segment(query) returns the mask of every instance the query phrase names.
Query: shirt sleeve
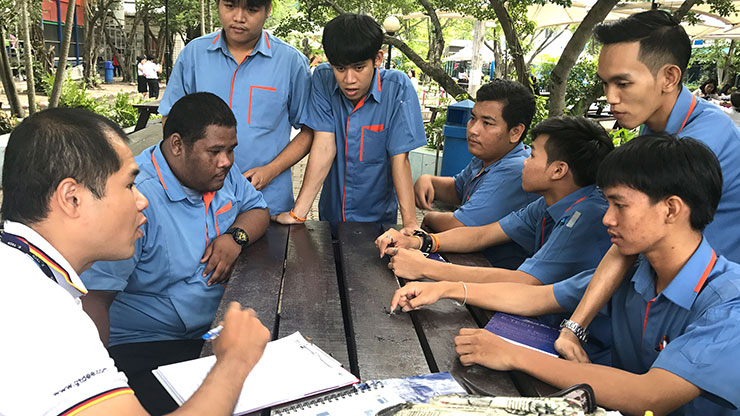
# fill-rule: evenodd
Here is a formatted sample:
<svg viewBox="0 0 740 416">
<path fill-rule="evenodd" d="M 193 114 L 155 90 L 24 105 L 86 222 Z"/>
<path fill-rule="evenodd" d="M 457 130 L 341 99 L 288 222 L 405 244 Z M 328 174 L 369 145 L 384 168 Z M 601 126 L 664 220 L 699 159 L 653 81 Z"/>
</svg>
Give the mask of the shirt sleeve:
<svg viewBox="0 0 740 416">
<path fill-rule="evenodd" d="M 388 154 L 392 156 L 408 152 L 417 148 L 423 146 L 427 143 L 418 97 L 408 77 L 403 75 L 399 91 L 397 104 L 393 113 L 388 128 L 388 138 L 386 148 Z"/>
<path fill-rule="evenodd" d="M 609 236 L 601 221 L 605 211 L 594 206 L 588 208 L 584 206 L 581 210 L 572 211 L 570 215 L 563 216 L 553 229 L 545 244 L 531 257 L 525 260 L 518 270 L 528 273 L 538 279 L 543 284 L 553 284 L 588 269 L 595 268 L 609 247 Z"/>
<path fill-rule="evenodd" d="M 521 209 L 511 213 L 499 220 L 499 224 L 506 235 L 529 253 L 531 253 L 535 245 L 537 222 L 541 220 L 546 208 L 544 198 L 540 198 Z"/>
<path fill-rule="evenodd" d="M 740 365 L 737 359 L 737 353 L 740 349 L 740 328 L 737 324 L 740 320 L 740 302 L 737 298 L 739 279 L 727 281 L 723 286 L 716 289 L 720 299 L 734 298 L 733 300 L 721 303 L 709 308 L 694 321 L 690 323 L 682 335 L 668 343 L 664 350 L 660 352 L 652 367 L 661 368 L 679 376 L 703 390 L 703 395 L 728 406 L 728 404 L 740 409 L 740 395 L 737 390 L 740 385 Z M 705 290 L 711 290 L 708 286 Z"/>
<path fill-rule="evenodd" d="M 238 203 L 239 211 L 240 213 L 255 209 L 267 208 L 266 202 L 261 192 L 257 191 L 254 187 L 243 175 L 239 174 L 240 170 L 237 168 L 232 168 L 229 175 L 231 176 L 235 187 L 235 196 Z"/>
<path fill-rule="evenodd" d="M 122 291 L 127 287 L 129 279 L 133 273 L 141 257 L 142 251 L 142 237 L 135 242 L 135 255 L 128 259 L 117 261 L 100 261 L 96 262 L 87 270 L 80 275 L 80 277 L 87 289 L 94 290 L 117 291 Z M 147 236 L 145 231 L 144 236 Z"/>
<path fill-rule="evenodd" d="M 567 311 L 572 313 L 579 303 L 595 271 L 595 268 L 584 271 L 564 280 L 553 284 L 553 290 L 556 300 L 561 307 Z"/>
<path fill-rule="evenodd" d="M 173 68 L 168 81 L 158 109 L 159 114 L 166 117 L 169 113 L 173 105 L 182 97 L 194 91 L 192 87 L 192 80 L 189 79 L 192 74 L 192 70 L 188 70 L 187 62 L 189 53 L 189 48 L 186 47 L 179 55 Z"/>
<path fill-rule="evenodd" d="M 304 125 L 311 92 L 311 76 L 307 60 L 304 56 L 299 56 L 296 54 L 295 60 L 292 66 L 291 83 L 291 89 L 288 101 L 288 115 L 289 121 L 294 128 L 299 129 Z"/>
<path fill-rule="evenodd" d="M 470 162 L 463 170 L 458 173 L 453 177 L 455 186 L 455 190 L 458 197 L 458 200 L 462 201 L 465 188 L 472 178 L 472 168 Z"/>
<path fill-rule="evenodd" d="M 490 171 L 483 176 L 483 181 L 467 201 L 462 201 L 462 205 L 454 212 L 454 216 L 466 226 L 478 226 L 492 223 L 501 219 L 512 212 L 522 207 L 522 197 L 521 180 L 514 180 L 517 172 L 503 171 Z"/>
<path fill-rule="evenodd" d="M 317 67 L 311 76 L 311 87 L 310 104 L 307 109 L 305 124 L 316 131 L 324 132 L 335 133 L 335 122 L 330 99 L 330 94 L 328 86 L 332 80 L 327 77 L 326 71 L 321 67 Z M 333 77 L 332 73 L 327 74 Z"/>
</svg>

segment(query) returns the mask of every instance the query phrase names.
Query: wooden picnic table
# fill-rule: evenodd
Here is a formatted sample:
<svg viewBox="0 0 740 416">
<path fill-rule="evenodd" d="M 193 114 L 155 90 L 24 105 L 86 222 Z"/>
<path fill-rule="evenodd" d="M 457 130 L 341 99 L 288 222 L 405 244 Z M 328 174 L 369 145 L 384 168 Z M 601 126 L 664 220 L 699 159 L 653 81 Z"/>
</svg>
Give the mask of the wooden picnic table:
<svg viewBox="0 0 740 416">
<path fill-rule="evenodd" d="M 137 104 L 133 104 L 133 107 L 137 109 L 139 114 L 135 128 L 134 132 L 144 129 L 147 125 L 149 118 L 151 114 L 158 114 L 158 108 L 160 104 L 161 100 L 156 100 Z"/>
<path fill-rule="evenodd" d="M 388 309 L 392 295 L 399 285 L 399 281 L 387 267 L 388 259 L 379 257 L 373 241 L 384 230 L 374 223 L 343 223 L 339 225 L 338 241 L 332 241 L 329 223 L 308 220 L 305 224 L 288 226 L 271 223 L 264 236 L 244 251 L 238 260 L 214 321 L 214 325 L 221 320 L 228 304 L 238 300 L 243 306 L 253 308 L 274 339 L 285 337 L 297 331 L 335 358 L 361 380 L 403 377 L 448 370 L 469 391 L 482 394 L 509 396 L 550 394 L 553 389 L 521 373 L 495 371 L 479 366 L 464 367 L 460 363 L 452 340 L 461 327 L 480 327 L 486 323 L 492 313 L 474 308 L 469 308 L 451 300 L 443 300 L 417 311 L 391 314 Z M 472 265 L 489 265 L 481 254 L 457 254 L 446 256 L 450 262 Z M 212 354 L 211 345 L 205 343 L 201 356 Z"/>
</svg>

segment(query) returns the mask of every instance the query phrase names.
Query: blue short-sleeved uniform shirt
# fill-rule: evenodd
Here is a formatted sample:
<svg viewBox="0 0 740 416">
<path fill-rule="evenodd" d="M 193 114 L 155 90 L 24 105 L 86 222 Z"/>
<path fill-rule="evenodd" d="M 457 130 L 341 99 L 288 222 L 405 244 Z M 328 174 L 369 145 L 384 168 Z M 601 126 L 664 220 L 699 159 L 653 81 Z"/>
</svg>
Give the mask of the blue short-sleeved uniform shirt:
<svg viewBox="0 0 740 416">
<path fill-rule="evenodd" d="M 707 239 L 703 239 L 696 251 L 669 285 L 658 295 L 655 291 L 655 271 L 642 255 L 601 314 L 611 321 L 613 341 L 612 359 L 615 367 L 641 375 L 653 367 L 663 369 L 679 376 L 703 390 L 701 395 L 677 410 L 674 414 L 691 415 L 739 415 L 740 411 L 730 409 L 740 407 L 740 361 L 737 356 L 740 349 L 740 266 L 715 254 Z M 555 298 L 563 308 L 573 311 L 582 297 L 590 277 L 585 273 L 554 285 Z"/>
<path fill-rule="evenodd" d="M 543 197 L 520 210 L 513 212 L 500 220 L 499 223 L 506 235 L 521 246 L 530 251 L 531 255 L 518 269 L 535 277 L 543 284 L 551 284 L 572 276 L 582 271 L 595 268 L 611 245 L 610 238 L 602 221 L 608 205 L 601 192 L 595 185 L 589 185 L 569 194 L 548 208 Z"/>
<path fill-rule="evenodd" d="M 722 169 L 723 181 L 722 195 L 713 221 L 706 227 L 704 235 L 719 254 L 734 262 L 740 262 L 740 195 L 740 131 L 730 117 L 719 107 L 701 98 L 696 97 L 684 86 L 670 114 L 665 131 L 683 137 L 697 139 L 708 146 L 718 158 Z M 649 129 L 645 126 L 642 133 L 650 133 Z M 693 100 L 695 104 L 691 111 Z"/>
<path fill-rule="evenodd" d="M 319 207 L 320 219 L 336 223 L 344 221 L 396 223 L 398 206 L 393 184 L 390 158 L 427 144 L 418 97 L 408 77 L 400 71 L 377 69 L 373 76 L 369 93 L 355 105 L 346 98 L 337 83 L 330 65 L 325 63 L 316 67 L 312 75 L 311 104 L 308 109 L 305 124 L 316 131 L 335 133 L 337 153 L 323 186 Z"/>
<path fill-rule="evenodd" d="M 310 93 L 310 75 L 307 58 L 296 49 L 264 31 L 251 53 L 240 63 L 235 60 L 227 48 L 223 32 L 219 31 L 198 38 L 188 43 L 178 56 L 159 107 L 160 114 L 167 116 L 176 101 L 184 95 L 197 92 L 212 92 L 224 100 L 236 115 L 238 144 L 235 149 L 234 158 L 242 173 L 252 168 L 269 164 L 290 142 L 291 127 L 300 128 L 303 123 L 301 118 L 308 104 Z M 289 168 L 276 177 L 262 192 L 272 215 L 290 210 L 294 206 L 291 173 Z"/>
<path fill-rule="evenodd" d="M 239 213 L 253 209 L 267 207 L 263 197 L 240 173 L 235 164 L 229 172 L 221 189 L 209 195 L 203 195 L 183 187 L 168 166 L 159 146 L 155 145 L 145 150 L 135 158 L 141 172 L 135 180 L 136 188 L 149 199 L 149 206 L 143 211 L 148 221 L 142 226 L 143 236 L 136 243 L 134 256 L 128 260 L 109 262 L 97 262 L 80 276 L 88 289 L 119 292 L 110 307 L 110 345 L 165 340 L 198 338 L 209 329 L 224 291 L 223 285 L 206 286 L 209 277 L 201 277 L 207 263 L 199 263 L 208 243 L 229 228 Z"/>
<path fill-rule="evenodd" d="M 512 212 L 521 209 L 536 200 L 540 196 L 523 191 L 521 184 L 521 172 L 523 168 L 523 161 L 530 156 L 530 148 L 520 143 L 500 159 L 483 169 L 483 161 L 475 157 L 471 161 L 461 172 L 454 176 L 455 189 L 462 206 L 453 212 L 455 217 L 466 226 L 480 226 L 495 222 Z M 528 255 L 527 251 L 514 242 L 486 249 L 484 253 L 493 266 L 514 269 L 519 266 Z"/>
</svg>

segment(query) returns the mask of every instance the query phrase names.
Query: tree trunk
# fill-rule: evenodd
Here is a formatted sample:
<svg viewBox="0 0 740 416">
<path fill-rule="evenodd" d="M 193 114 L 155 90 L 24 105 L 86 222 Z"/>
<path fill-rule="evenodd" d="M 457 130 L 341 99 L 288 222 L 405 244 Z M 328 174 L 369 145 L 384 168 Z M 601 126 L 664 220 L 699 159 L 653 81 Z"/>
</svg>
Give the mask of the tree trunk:
<svg viewBox="0 0 740 416">
<path fill-rule="evenodd" d="M 724 64 L 721 68 L 718 64 L 717 69 L 718 78 L 717 90 L 721 89 L 724 85 L 728 83 L 731 77 L 731 63 L 736 43 L 736 39 L 732 39 L 730 43 L 727 55 Z"/>
<path fill-rule="evenodd" d="M 213 31 L 212 9 L 211 2 L 210 0 L 205 0 L 206 4 L 206 9 L 207 29 L 207 33 L 212 33 Z"/>
<path fill-rule="evenodd" d="M 513 61 L 517 76 L 518 81 L 531 90 L 532 86 L 529 77 L 529 70 L 526 64 L 519 39 L 511 17 L 501 1 L 502 0 L 489 0 L 502 28 Z"/>
<path fill-rule="evenodd" d="M 27 0 L 19 0 L 21 35 L 24 47 L 24 52 L 23 50 L 26 72 L 27 85 L 28 107 L 29 114 L 35 113 L 36 109 L 36 103 L 35 84 L 32 59 L 33 50 L 30 38 L 30 33 L 28 23 L 28 13 Z"/>
<path fill-rule="evenodd" d="M 51 74 L 53 66 L 54 56 L 54 47 L 49 47 L 47 48 L 45 44 L 43 32 L 40 25 L 34 24 L 30 26 L 32 38 L 33 48 L 36 52 L 36 57 L 40 62 L 45 74 Z M 35 18 L 32 18 L 31 21 L 35 21 Z"/>
<path fill-rule="evenodd" d="M 205 17 L 205 0 L 200 0 L 200 31 L 202 37 L 206 34 Z"/>
<path fill-rule="evenodd" d="M 473 30 L 472 55 L 471 66 L 469 73 L 469 79 L 468 92 L 471 97 L 474 97 L 482 82 L 482 68 L 481 47 L 483 43 L 485 35 L 485 26 L 483 21 L 477 19 L 474 21 Z"/>
<path fill-rule="evenodd" d="M 429 45 L 428 61 L 430 65 L 441 67 L 441 57 L 443 53 L 445 44 L 442 26 L 438 18 L 434 5 L 429 0 L 419 0 L 419 2 L 425 10 L 431 24 L 431 39 Z"/>
<path fill-rule="evenodd" d="M 673 16 L 676 20 L 680 22 L 697 2 L 697 0 L 685 0 L 681 5 L 677 11 L 673 14 Z"/>
<path fill-rule="evenodd" d="M 385 35 L 384 43 L 388 43 L 392 45 L 402 52 L 427 75 L 431 77 L 435 81 L 449 94 L 455 97 L 467 92 L 454 81 L 444 70 L 440 65 L 433 65 L 422 58 L 417 54 L 404 42 L 396 38 Z"/>
<path fill-rule="evenodd" d="M 18 117 L 24 117 L 24 113 L 20 103 L 14 83 L 11 68 L 10 70 L 9 59 L 5 43 L 6 33 L 4 25 L 0 23 L 0 39 L 2 43 L 0 50 L 0 75 L 5 92 L 8 99 L 12 114 Z"/>
<path fill-rule="evenodd" d="M 549 106 L 549 117 L 555 117 L 563 114 L 565 107 L 565 97 L 568 77 L 571 69 L 575 64 L 589 38 L 591 37 L 594 27 L 605 19 L 608 14 L 618 2 L 618 0 L 598 0 L 589 11 L 572 36 L 565 48 L 551 74 Z"/>
<path fill-rule="evenodd" d="M 58 106 L 63 81 L 66 74 L 66 66 L 71 40 L 76 2 L 74 0 L 70 0 L 68 3 L 62 42 L 58 65 L 55 76 L 55 78 L 49 102 L 49 108 L 54 108 Z"/>
</svg>

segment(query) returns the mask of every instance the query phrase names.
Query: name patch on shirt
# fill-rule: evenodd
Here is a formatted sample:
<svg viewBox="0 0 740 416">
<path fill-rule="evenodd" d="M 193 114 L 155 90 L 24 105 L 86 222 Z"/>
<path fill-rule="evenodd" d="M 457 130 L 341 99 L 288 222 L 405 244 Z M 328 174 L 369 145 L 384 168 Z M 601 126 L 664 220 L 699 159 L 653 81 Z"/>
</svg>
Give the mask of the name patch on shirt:
<svg viewBox="0 0 740 416">
<path fill-rule="evenodd" d="M 580 217 L 581 215 L 580 211 L 576 211 L 570 218 L 565 225 L 568 228 L 572 228 Z"/>
</svg>

